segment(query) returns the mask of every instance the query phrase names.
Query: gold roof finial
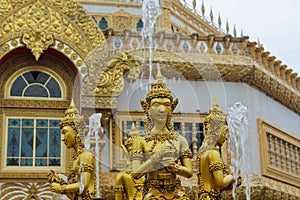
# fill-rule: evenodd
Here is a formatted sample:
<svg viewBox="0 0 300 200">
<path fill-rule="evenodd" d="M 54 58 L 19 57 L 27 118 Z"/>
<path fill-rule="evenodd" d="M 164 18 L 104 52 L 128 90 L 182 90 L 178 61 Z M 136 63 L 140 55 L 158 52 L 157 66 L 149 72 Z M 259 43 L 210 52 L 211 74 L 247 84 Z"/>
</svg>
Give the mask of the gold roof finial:
<svg viewBox="0 0 300 200">
<path fill-rule="evenodd" d="M 230 30 L 229 26 L 229 23 L 227 18 L 226 25 L 226 33 L 229 34 L 229 28 Z"/>
<path fill-rule="evenodd" d="M 203 18 L 205 14 L 205 6 L 203 0 L 202 0 L 201 11 Z"/>
</svg>

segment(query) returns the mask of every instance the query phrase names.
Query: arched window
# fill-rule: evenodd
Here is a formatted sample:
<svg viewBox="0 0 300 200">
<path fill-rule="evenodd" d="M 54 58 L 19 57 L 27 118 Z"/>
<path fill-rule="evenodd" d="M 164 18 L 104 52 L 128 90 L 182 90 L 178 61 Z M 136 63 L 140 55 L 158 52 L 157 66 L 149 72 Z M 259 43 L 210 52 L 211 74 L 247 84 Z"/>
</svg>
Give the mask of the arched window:
<svg viewBox="0 0 300 200">
<path fill-rule="evenodd" d="M 27 109 L 23 109 L 22 112 L 11 112 L 5 116 L 4 127 L 6 127 L 5 146 L 5 153 L 4 168 L 10 169 L 14 168 L 30 170 L 36 170 L 31 167 L 37 167 L 41 170 L 47 171 L 50 168 L 62 168 L 64 158 L 62 152 L 61 137 L 59 124 L 61 119 L 53 110 L 49 109 L 45 112 L 41 111 L 31 111 Z M 42 100 L 53 101 L 58 101 L 65 100 L 66 92 L 66 87 L 60 76 L 50 69 L 42 66 L 31 66 L 20 69 L 13 74 L 8 80 L 5 89 L 6 99 L 13 98 L 18 98 L 27 102 L 32 101 L 31 107 L 39 106 L 39 104 L 35 104 L 34 102 Z"/>
<path fill-rule="evenodd" d="M 21 74 L 12 82 L 9 93 L 11 98 L 12 97 L 27 97 L 48 98 L 62 98 L 62 91 L 61 87 L 59 83 L 54 76 L 47 72 L 34 70 L 35 71 L 27 71 Z"/>
<path fill-rule="evenodd" d="M 136 25 L 136 30 L 140 32 L 142 29 L 144 25 L 142 20 L 140 19 Z"/>
<path fill-rule="evenodd" d="M 106 30 L 108 28 L 108 24 L 107 20 L 103 17 L 102 17 L 99 23 L 99 28 L 102 30 Z"/>
</svg>

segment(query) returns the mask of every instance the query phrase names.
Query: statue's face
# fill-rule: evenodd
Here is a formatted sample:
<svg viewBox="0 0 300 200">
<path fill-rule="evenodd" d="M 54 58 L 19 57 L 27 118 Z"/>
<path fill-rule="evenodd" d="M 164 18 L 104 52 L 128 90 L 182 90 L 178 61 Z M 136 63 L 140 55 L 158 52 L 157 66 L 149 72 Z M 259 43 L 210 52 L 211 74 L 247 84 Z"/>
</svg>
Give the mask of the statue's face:
<svg viewBox="0 0 300 200">
<path fill-rule="evenodd" d="M 166 98 L 155 98 L 151 100 L 150 105 L 149 111 L 149 115 L 152 119 L 154 123 L 166 123 L 167 119 L 171 112 L 171 103 L 170 99 Z"/>
<path fill-rule="evenodd" d="M 64 126 L 62 129 L 62 140 L 65 144 L 67 148 L 71 148 L 74 147 L 75 143 L 76 143 L 75 139 L 76 133 L 74 129 L 70 126 Z"/>
</svg>

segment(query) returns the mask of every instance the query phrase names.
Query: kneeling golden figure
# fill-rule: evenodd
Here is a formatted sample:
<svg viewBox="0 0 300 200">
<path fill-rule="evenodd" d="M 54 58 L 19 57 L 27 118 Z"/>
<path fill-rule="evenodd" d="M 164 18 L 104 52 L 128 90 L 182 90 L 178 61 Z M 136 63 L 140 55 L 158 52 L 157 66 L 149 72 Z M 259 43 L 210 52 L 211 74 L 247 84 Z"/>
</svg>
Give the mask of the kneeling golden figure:
<svg viewBox="0 0 300 200">
<path fill-rule="evenodd" d="M 132 127 L 130 132 L 128 134 L 128 138 L 125 142 L 125 143 L 121 145 L 122 148 L 126 154 L 127 160 L 127 169 L 121 172 L 119 172 L 116 178 L 116 184 L 114 188 L 115 192 L 115 200 L 121 200 L 125 199 L 125 194 L 127 198 L 127 200 L 142 200 L 143 196 L 142 195 L 144 181 L 144 177 L 139 178 L 137 179 L 132 176 L 132 164 L 131 160 L 132 156 L 132 147 L 134 139 L 140 135 L 139 131 L 136 129 L 134 123 L 132 123 Z"/>
<path fill-rule="evenodd" d="M 226 140 L 228 135 L 228 131 L 226 117 L 221 110 L 217 104 L 216 99 L 213 106 L 210 110 L 210 114 L 205 118 L 204 123 L 204 134 L 205 138 L 197 156 L 198 176 L 198 192 L 197 190 L 199 200 L 219 200 L 221 199 L 220 195 L 222 190 L 231 185 L 234 181 L 234 177 L 230 174 L 228 166 L 222 161 L 220 153 L 220 148 Z"/>
<path fill-rule="evenodd" d="M 72 200 L 78 199 L 87 200 L 93 199 L 95 196 L 95 181 L 96 177 L 95 172 L 95 157 L 93 153 L 84 149 L 83 138 L 87 132 L 87 131 L 83 117 L 79 115 L 79 113 L 72 100 L 70 105 L 65 113 L 65 117 L 61 120 L 60 127 L 62 130 L 62 140 L 65 144 L 67 148 L 73 148 L 75 151 L 73 157 L 73 162 L 70 168 L 70 172 L 67 177 L 68 180 L 66 181 L 61 178 L 52 170 L 48 175 L 48 179 L 51 184 L 51 191 L 61 194 L 65 194 Z"/>
</svg>

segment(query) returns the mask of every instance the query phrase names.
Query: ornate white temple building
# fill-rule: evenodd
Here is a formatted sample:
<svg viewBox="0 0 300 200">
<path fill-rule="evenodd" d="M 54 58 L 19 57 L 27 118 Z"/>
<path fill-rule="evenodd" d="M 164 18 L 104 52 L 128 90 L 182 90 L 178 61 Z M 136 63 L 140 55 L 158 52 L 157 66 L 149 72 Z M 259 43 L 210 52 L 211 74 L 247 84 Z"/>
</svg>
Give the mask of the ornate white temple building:
<svg viewBox="0 0 300 200">
<path fill-rule="evenodd" d="M 100 133 L 101 187 L 101 194 L 106 200 L 114 199 L 113 188 L 116 173 L 126 167 L 126 158 L 120 146 L 126 138 L 132 123 L 135 122 L 138 129 L 142 132 L 144 115 L 139 100 L 145 98 L 151 79 L 159 67 L 168 87 L 179 102 L 174 114 L 174 129 L 185 136 L 195 157 L 203 139 L 203 121 L 213 103 L 213 98 L 217 99 L 220 106 L 225 112 L 238 101 L 248 108 L 247 114 L 249 137 L 247 145 L 249 162 L 248 168 L 251 190 L 251 199 L 300 199 L 300 77 L 269 52 L 246 36 L 238 37 L 233 29 L 233 34 L 229 34 L 228 23 L 223 31 L 221 20 L 216 23 L 205 16 L 205 7 L 199 12 L 195 10 L 196 0 L 191 8 L 182 0 L 160 0 L 161 14 L 156 21 L 151 43 L 150 38 L 143 38 L 141 33 L 145 25 L 143 19 L 142 0 L 5 0 L 0 2 L 0 200 L 27 199 L 55 199 L 55 195 L 50 191 L 47 175 L 51 169 L 65 174 L 68 170 L 68 164 L 72 159 L 72 152 L 66 149 L 61 141 L 59 123 L 72 98 L 88 122 L 88 117 L 95 113 L 102 113 L 101 123 L 104 130 Z M 191 199 L 195 199 L 197 177 L 181 180 Z M 230 157 L 226 145 L 222 151 L 223 159 L 230 163 Z M 238 190 L 239 199 L 245 199 L 243 183 Z M 231 194 L 223 193 L 223 199 L 231 199 Z"/>
</svg>

